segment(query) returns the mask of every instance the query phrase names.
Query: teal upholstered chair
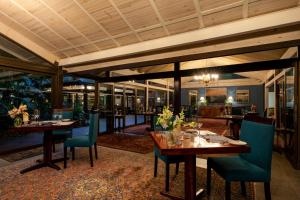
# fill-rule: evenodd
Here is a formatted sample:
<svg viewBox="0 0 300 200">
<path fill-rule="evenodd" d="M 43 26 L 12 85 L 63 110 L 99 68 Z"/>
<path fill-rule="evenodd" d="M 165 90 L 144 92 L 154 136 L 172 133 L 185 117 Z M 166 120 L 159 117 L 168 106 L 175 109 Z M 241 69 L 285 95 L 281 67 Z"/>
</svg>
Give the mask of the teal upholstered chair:
<svg viewBox="0 0 300 200">
<path fill-rule="evenodd" d="M 53 152 L 55 152 L 55 144 L 56 142 L 64 140 L 69 137 L 72 137 L 72 129 L 66 129 L 62 130 L 55 130 L 52 132 L 53 136 Z M 61 115 L 62 119 L 68 119 L 72 120 L 73 118 L 73 109 L 71 108 L 64 108 L 62 109 L 54 109 L 52 115 L 52 119 L 54 120 L 59 119 L 59 115 L 60 117 Z"/>
<path fill-rule="evenodd" d="M 70 138 L 67 138 L 65 142 L 64 143 L 64 168 L 68 167 L 67 166 L 67 147 L 70 147 L 72 150 L 72 160 L 74 160 L 75 156 L 75 147 L 89 147 L 89 152 L 91 167 L 93 167 L 93 158 L 92 147 L 94 144 L 95 154 L 95 158 L 97 159 L 98 157 L 96 140 L 97 138 L 99 127 L 98 129 L 99 123 L 99 114 L 97 113 L 92 113 L 94 114 L 90 114 L 89 130 L 89 134 L 87 135 L 78 136 Z"/>
<path fill-rule="evenodd" d="M 169 172 L 170 164 L 176 163 L 176 174 L 178 174 L 179 168 L 179 164 L 180 162 L 184 162 L 184 157 L 182 156 L 165 156 L 160 154 L 159 150 L 155 145 L 154 148 L 154 154 L 155 158 L 154 167 L 154 177 L 157 177 L 157 170 L 158 162 L 158 158 L 164 162 L 165 164 L 165 191 L 168 192 L 169 190 Z M 161 126 L 157 125 L 156 124 L 158 117 L 156 116 L 154 116 L 153 125 L 155 131 L 159 131 L 162 130 Z"/>
<path fill-rule="evenodd" d="M 274 136 L 274 126 L 270 124 L 266 124 L 243 120 L 241 130 L 240 138 L 242 141 L 246 141 L 251 148 L 251 153 L 244 153 L 237 156 L 217 158 L 208 158 L 207 163 L 207 193 L 210 194 L 211 169 L 214 169 L 219 175 L 225 179 L 225 184 L 226 192 L 225 190 L 226 199 L 230 199 L 231 196 L 230 191 L 230 183 L 233 181 L 241 181 L 242 192 L 245 196 L 246 192 L 245 187 L 245 182 L 264 182 L 265 192 L 265 199 L 271 199 L 270 188 L 271 170 L 272 152 L 272 148 Z"/>
</svg>

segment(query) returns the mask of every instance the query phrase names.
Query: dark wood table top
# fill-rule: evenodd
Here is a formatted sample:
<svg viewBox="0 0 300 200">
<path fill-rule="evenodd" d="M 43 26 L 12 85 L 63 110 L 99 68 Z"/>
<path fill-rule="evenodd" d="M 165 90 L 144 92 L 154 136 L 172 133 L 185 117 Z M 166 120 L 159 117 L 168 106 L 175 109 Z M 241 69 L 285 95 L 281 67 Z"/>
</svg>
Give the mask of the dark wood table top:
<svg viewBox="0 0 300 200">
<path fill-rule="evenodd" d="M 229 119 L 238 120 L 242 120 L 244 117 L 244 115 L 220 115 L 218 116 L 213 117 L 211 118 L 218 119 L 228 119 L 231 120 Z"/>
<path fill-rule="evenodd" d="M 207 142 L 202 136 L 198 136 L 190 134 L 188 138 L 183 136 L 179 144 L 177 142 L 172 144 L 171 140 L 175 139 L 169 136 L 170 132 L 167 134 L 158 131 L 154 131 L 149 134 L 160 151 L 162 155 L 183 155 L 206 154 L 222 154 L 239 153 L 243 153 L 250 152 L 250 147 L 247 145 L 234 145 L 227 143 L 221 144 L 223 143 L 217 143 Z"/>
<path fill-rule="evenodd" d="M 52 120 L 48 121 L 40 121 L 37 123 L 29 123 L 31 124 L 22 125 L 18 127 L 14 127 L 10 128 L 10 131 L 15 131 L 24 133 L 33 132 L 41 132 L 55 130 L 72 128 L 72 127 L 78 122 L 73 120 L 71 121 L 65 121 L 55 120 Z"/>
</svg>

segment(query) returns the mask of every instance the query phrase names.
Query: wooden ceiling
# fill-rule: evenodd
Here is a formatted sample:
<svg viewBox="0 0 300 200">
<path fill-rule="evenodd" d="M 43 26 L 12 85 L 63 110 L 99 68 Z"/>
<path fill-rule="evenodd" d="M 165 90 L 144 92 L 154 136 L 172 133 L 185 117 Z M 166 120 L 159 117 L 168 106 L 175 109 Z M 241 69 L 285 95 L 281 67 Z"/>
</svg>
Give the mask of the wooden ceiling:
<svg viewBox="0 0 300 200">
<path fill-rule="evenodd" d="M 0 0 L 0 22 L 4 24 L 58 57 L 60 59 L 81 55 L 136 43 L 199 29 L 259 15 L 284 9 L 295 7 L 299 5 L 299 0 L 218 0 L 214 1 L 210 0 L 62 0 Z"/>
</svg>

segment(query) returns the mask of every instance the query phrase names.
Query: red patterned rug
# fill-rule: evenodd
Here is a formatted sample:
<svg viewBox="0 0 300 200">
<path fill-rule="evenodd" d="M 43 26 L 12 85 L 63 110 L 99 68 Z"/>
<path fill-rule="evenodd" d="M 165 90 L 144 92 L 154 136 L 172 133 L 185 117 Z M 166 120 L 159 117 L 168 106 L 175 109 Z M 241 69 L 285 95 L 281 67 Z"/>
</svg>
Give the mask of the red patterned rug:
<svg viewBox="0 0 300 200">
<path fill-rule="evenodd" d="M 36 157 L 20 161 L 4 167 L 0 168 L 0 199 L 22 199 L 26 200 L 37 199 L 82 199 L 121 200 L 135 200 L 139 199 L 152 200 L 161 200 L 168 199 L 160 195 L 164 187 L 164 165 L 160 160 L 158 167 L 158 177 L 153 178 L 153 154 L 141 154 L 102 147 L 98 147 L 99 158 L 94 164 L 94 168 L 90 167 L 88 152 L 88 148 L 80 148 L 76 149 L 76 161 L 68 161 L 68 168 L 57 171 L 49 168 L 44 168 L 27 173 L 22 176 L 19 172 L 20 170 L 31 165 L 35 162 Z M 170 174 L 172 178 L 170 180 L 170 190 L 172 194 L 182 196 L 184 191 L 184 167 L 181 163 L 179 174 L 175 178 L 174 173 L 174 166 L 171 164 Z M 209 198 L 204 192 L 202 199 L 216 199 L 214 200 L 224 199 L 224 180 L 214 173 L 212 175 L 212 192 Z M 240 184 L 237 182 L 232 184 L 232 199 L 255 199 L 254 184 L 247 184 L 247 197 L 242 197 L 240 189 Z M 197 168 L 197 188 L 205 188 L 206 170 L 202 168 Z M 62 168 L 62 162 L 58 165 Z"/>
</svg>

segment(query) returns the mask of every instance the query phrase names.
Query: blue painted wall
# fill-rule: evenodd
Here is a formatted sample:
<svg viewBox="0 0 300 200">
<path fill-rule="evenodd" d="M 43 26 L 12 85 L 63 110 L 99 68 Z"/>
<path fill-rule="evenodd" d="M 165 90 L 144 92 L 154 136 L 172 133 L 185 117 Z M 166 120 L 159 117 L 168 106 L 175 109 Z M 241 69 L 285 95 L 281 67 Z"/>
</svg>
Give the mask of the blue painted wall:
<svg viewBox="0 0 300 200">
<path fill-rule="evenodd" d="M 227 89 L 227 95 L 229 96 L 233 96 L 233 97 L 235 100 L 236 90 L 249 90 L 249 94 L 250 96 L 249 101 L 249 105 L 253 104 L 257 106 L 257 111 L 261 114 L 259 115 L 263 116 L 264 106 L 264 86 L 262 85 L 257 85 L 253 86 L 234 86 L 226 87 Z M 199 100 L 201 96 L 205 97 L 205 88 L 189 88 L 187 89 L 185 88 L 181 90 L 181 104 L 184 105 L 189 105 L 189 95 L 188 95 L 190 90 L 197 90 L 199 94 L 198 99 Z M 234 106 L 238 106 L 238 104 L 234 102 L 233 105 Z"/>
</svg>

